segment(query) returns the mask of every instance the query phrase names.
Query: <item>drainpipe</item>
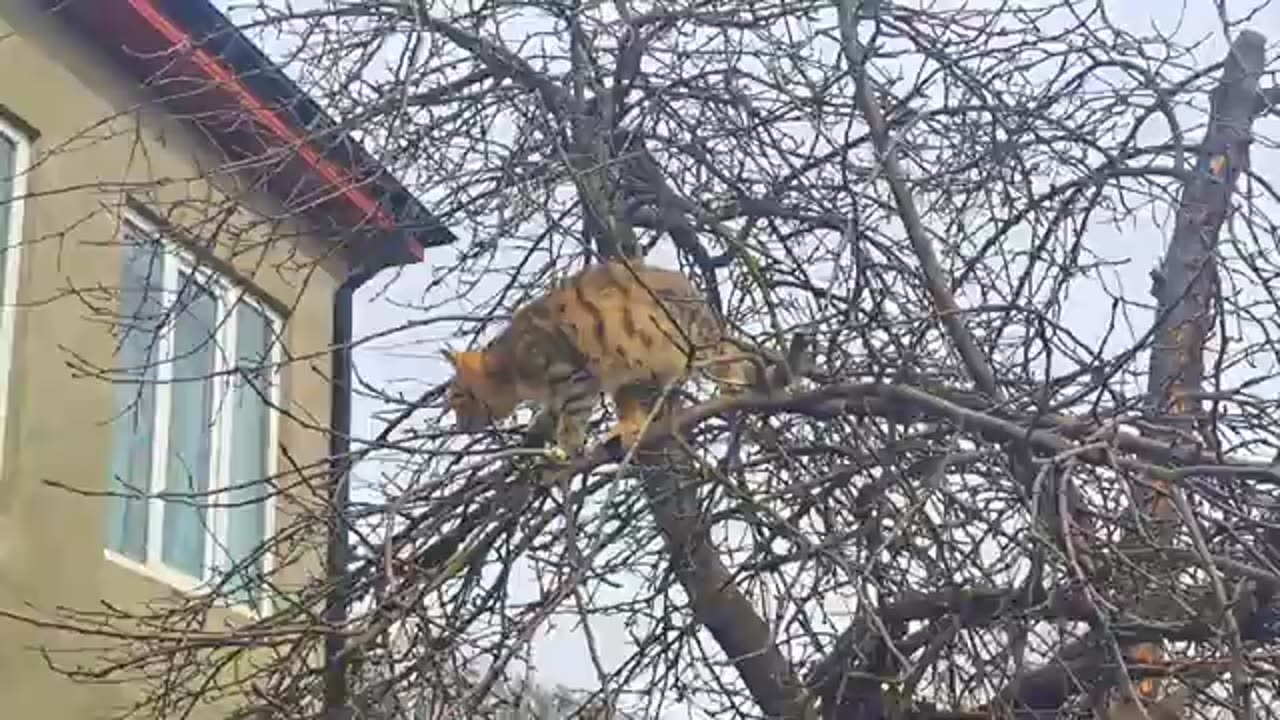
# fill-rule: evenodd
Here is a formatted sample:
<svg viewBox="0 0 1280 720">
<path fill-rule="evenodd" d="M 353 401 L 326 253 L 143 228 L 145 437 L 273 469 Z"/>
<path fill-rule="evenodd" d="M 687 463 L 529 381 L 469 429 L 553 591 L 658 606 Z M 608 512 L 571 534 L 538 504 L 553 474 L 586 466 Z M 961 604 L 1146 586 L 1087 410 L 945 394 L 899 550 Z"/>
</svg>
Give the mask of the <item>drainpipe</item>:
<svg viewBox="0 0 1280 720">
<path fill-rule="evenodd" d="M 349 483 L 352 406 L 352 369 L 353 299 L 355 292 L 383 268 L 375 266 L 355 268 L 340 285 L 334 295 L 331 355 L 331 408 L 329 428 L 329 469 L 328 498 L 331 515 L 327 540 L 326 567 L 331 583 L 326 599 L 323 617 L 330 627 L 338 628 L 344 625 L 349 613 L 350 580 L 347 570 L 351 554 L 347 513 L 350 497 Z M 334 632 L 325 637 L 324 696 L 324 717 L 328 720 L 347 720 L 352 714 L 348 701 L 347 659 L 341 657 L 346 642 L 340 633 Z"/>
</svg>

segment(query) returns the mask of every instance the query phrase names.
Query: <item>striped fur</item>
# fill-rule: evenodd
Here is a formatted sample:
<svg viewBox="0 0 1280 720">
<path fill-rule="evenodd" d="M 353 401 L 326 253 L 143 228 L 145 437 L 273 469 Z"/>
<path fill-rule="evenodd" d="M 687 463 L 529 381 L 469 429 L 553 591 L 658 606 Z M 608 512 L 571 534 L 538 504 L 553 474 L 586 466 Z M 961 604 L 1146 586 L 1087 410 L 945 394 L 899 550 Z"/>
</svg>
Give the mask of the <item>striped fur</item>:
<svg viewBox="0 0 1280 720">
<path fill-rule="evenodd" d="M 725 337 L 721 323 L 686 277 L 681 273 L 632 261 L 597 263 L 555 284 L 547 293 L 519 308 L 504 331 L 482 350 L 445 353 L 456 369 L 447 400 L 462 430 L 475 431 L 510 415 L 521 401 L 530 401 L 557 414 L 556 443 L 568 454 L 579 454 L 586 443 L 586 423 L 602 392 L 612 396 L 619 422 L 614 431 L 629 449 L 646 423 L 654 398 L 670 384 L 677 384 L 697 369 L 712 378 L 723 393 L 736 393 L 756 383 L 756 364 Z"/>
</svg>

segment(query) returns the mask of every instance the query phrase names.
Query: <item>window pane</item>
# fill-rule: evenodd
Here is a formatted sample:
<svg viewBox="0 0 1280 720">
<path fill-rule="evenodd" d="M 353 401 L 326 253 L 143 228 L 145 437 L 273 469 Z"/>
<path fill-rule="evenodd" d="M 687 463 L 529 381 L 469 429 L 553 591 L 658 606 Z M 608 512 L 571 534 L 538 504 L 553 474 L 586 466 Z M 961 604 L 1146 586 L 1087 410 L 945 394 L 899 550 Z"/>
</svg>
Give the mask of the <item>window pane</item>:
<svg viewBox="0 0 1280 720">
<path fill-rule="evenodd" d="M 208 290 L 193 282 L 188 274 L 178 273 L 178 300 L 173 309 L 174 321 L 171 399 L 166 492 L 191 496 L 166 500 L 163 518 L 163 544 L 161 556 L 166 564 L 197 578 L 203 578 L 205 538 L 208 531 L 207 510 L 211 452 L 214 381 L 212 376 L 216 354 L 217 300 Z"/>
<path fill-rule="evenodd" d="M 15 144 L 8 138 L 0 133 L 0 299 L 4 298 L 6 275 L 7 256 L 10 240 L 8 224 L 11 216 L 10 207 L 13 196 L 13 177 L 15 170 Z"/>
<path fill-rule="evenodd" d="M 119 493 L 148 494 L 152 468 L 152 447 L 154 435 L 155 390 L 154 386 L 158 331 L 163 311 L 160 295 L 162 257 L 147 239 L 135 233 L 127 233 L 124 242 L 117 331 L 119 346 L 116 364 L 121 381 L 114 385 L 113 427 L 109 490 L 117 494 L 109 499 L 107 527 L 109 548 L 141 562 L 146 558 L 147 520 L 147 502 L 145 498 L 125 498 Z"/>
<path fill-rule="evenodd" d="M 235 378 L 231 409 L 232 425 L 228 485 L 232 488 L 228 493 L 228 529 L 227 548 L 232 569 L 238 571 L 237 577 L 228 581 L 234 601 L 257 605 L 259 597 L 257 592 L 262 573 L 261 549 L 266 531 L 265 481 L 269 471 L 268 458 L 271 451 L 269 432 L 270 394 L 269 347 L 271 332 L 269 321 L 256 307 L 242 303 L 237 308 L 236 324 L 238 373 Z M 249 483 L 248 487 L 235 487 Z"/>
</svg>

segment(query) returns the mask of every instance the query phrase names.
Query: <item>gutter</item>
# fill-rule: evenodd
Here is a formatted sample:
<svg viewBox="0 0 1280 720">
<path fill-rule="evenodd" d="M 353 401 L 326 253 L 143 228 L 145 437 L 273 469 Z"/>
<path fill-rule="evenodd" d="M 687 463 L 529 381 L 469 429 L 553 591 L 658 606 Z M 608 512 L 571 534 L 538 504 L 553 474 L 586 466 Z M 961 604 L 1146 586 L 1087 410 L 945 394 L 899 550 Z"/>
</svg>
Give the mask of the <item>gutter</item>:
<svg viewBox="0 0 1280 720">
<path fill-rule="evenodd" d="M 331 631 L 325 638 L 323 717 L 329 720 L 349 719 L 348 659 L 343 655 L 346 643 L 340 629 L 348 619 L 350 600 L 350 574 L 346 571 L 351 559 L 350 534 L 347 513 L 350 502 L 350 487 L 353 356 L 353 301 L 355 292 L 386 266 L 356 267 L 339 286 L 333 297 L 333 319 L 330 358 L 331 375 L 330 392 L 328 507 L 330 512 L 326 550 L 326 571 L 331 585 L 326 596 L 323 618 Z"/>
</svg>

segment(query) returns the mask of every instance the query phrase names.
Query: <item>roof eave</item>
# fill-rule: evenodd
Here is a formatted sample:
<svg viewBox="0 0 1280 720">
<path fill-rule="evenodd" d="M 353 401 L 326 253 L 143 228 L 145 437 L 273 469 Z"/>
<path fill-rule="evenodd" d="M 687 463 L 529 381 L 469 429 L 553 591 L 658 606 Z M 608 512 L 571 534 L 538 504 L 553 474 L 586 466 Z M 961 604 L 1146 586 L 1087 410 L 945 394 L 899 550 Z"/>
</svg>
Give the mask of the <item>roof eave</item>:
<svg viewBox="0 0 1280 720">
<path fill-rule="evenodd" d="M 289 206 L 306 206 L 307 214 L 348 245 L 354 260 L 362 264 L 403 265 L 422 261 L 425 247 L 452 243 L 456 238 L 395 180 L 388 171 L 364 155 L 362 167 L 370 169 L 358 178 L 347 167 L 324 156 L 299 125 L 273 106 L 279 99 L 264 99 L 245 84 L 243 71 L 238 72 L 193 39 L 191 32 L 161 10 L 162 0 L 99 0 L 95 2 L 46 0 L 67 23 L 105 50 L 158 97 L 169 112 L 185 118 L 206 132 L 234 160 L 251 160 L 259 166 L 263 186 Z M 313 102 L 242 36 L 237 39 L 255 51 L 239 55 L 241 65 L 247 56 L 257 72 L 271 73 L 276 84 L 292 89 L 295 100 L 304 100 L 317 112 Z M 401 208 L 398 220 L 379 199 L 398 192 Z M 204 0 L 184 0 L 188 12 L 192 5 L 203 5 L 219 18 L 221 14 Z M 359 147 L 351 138 L 341 137 L 340 144 Z M 224 32 L 239 33 L 229 26 Z"/>
</svg>

